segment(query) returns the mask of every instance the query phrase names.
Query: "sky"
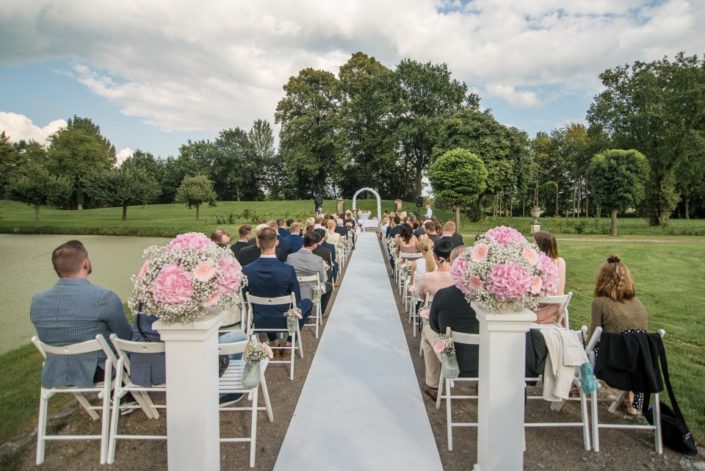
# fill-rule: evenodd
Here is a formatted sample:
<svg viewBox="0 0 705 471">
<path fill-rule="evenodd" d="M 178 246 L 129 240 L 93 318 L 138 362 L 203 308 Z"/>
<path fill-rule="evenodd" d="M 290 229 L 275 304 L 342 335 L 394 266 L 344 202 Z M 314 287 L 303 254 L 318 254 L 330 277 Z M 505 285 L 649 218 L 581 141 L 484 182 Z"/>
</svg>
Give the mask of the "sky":
<svg viewBox="0 0 705 471">
<path fill-rule="evenodd" d="M 355 51 L 363 51 L 393 69 L 403 58 L 447 64 L 454 76 L 480 95 L 482 108 L 489 108 L 500 122 L 525 130 L 531 136 L 576 122 L 585 122 L 586 110 L 601 88 L 599 74 L 610 67 L 672 56 L 680 51 L 701 56 L 705 53 L 705 0 L 353 0 L 198 0 L 110 0 L 3 0 L 0 12 L 0 127 L 12 140 L 31 139 L 43 143 L 73 115 L 91 118 L 124 158 L 137 148 L 161 157 L 178 155 L 179 146 L 188 140 L 211 139 L 222 129 L 238 127 L 248 130 L 256 119 L 274 120 L 274 112 L 288 78 L 307 66 L 336 73 Z"/>
</svg>

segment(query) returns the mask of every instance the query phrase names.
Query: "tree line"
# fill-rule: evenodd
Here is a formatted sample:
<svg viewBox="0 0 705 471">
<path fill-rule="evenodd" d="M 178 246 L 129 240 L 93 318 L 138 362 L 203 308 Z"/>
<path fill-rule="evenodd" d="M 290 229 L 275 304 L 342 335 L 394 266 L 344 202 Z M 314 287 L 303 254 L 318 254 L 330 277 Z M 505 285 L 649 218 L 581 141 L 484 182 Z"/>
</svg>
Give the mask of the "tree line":
<svg viewBox="0 0 705 471">
<path fill-rule="evenodd" d="M 349 198 L 362 186 L 375 187 L 383 198 L 411 200 L 421 194 L 423 179 L 440 156 L 459 148 L 476 156 L 482 164 L 482 182 L 465 185 L 478 193 L 460 206 L 445 198 L 446 205 L 463 208 L 473 219 L 487 215 L 523 215 L 536 204 L 548 215 L 582 217 L 612 213 L 615 199 L 621 200 L 617 210 L 647 217 L 652 224 L 663 224 L 674 212 L 682 217 L 705 214 L 705 65 L 699 58 L 679 53 L 674 58 L 614 67 L 599 75 L 604 87 L 587 110 L 587 125 L 575 123 L 530 137 L 524 131 L 498 123 L 490 110 L 481 110 L 479 97 L 453 77 L 447 65 L 404 59 L 392 69 L 359 51 L 340 67 L 338 74 L 306 67 L 288 80 L 275 111 L 275 123 L 280 127 L 277 147 L 271 123 L 257 119 L 249 130 L 237 128 L 223 130 L 212 140 L 189 141 L 180 147 L 177 157 L 160 158 L 139 150 L 118 168 L 115 164 L 115 149 L 91 120 L 75 116 L 66 127 L 52 136 L 46 149 L 33 142 L 10 143 L 0 134 L 0 193 L 33 204 L 51 204 L 68 208 L 108 205 L 123 207 L 123 218 L 130 204 L 174 202 L 185 178 L 204 176 L 214 196 L 221 200 L 306 199 L 316 196 Z M 629 158 L 605 158 L 608 150 L 635 150 L 646 159 L 634 165 Z M 634 187 L 629 198 L 606 198 L 604 188 L 618 192 L 617 181 Z M 631 169 L 630 178 L 615 179 L 614 168 Z M 462 168 L 455 179 L 462 187 Z"/>
</svg>

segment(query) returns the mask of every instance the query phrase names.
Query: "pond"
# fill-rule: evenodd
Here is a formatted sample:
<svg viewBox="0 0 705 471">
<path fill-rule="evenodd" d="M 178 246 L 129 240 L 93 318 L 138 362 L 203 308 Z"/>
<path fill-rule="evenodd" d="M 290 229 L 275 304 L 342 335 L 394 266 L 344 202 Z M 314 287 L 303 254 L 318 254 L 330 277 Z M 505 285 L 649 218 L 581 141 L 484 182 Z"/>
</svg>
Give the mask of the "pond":
<svg viewBox="0 0 705 471">
<path fill-rule="evenodd" d="M 115 291 L 124 303 L 128 300 L 131 290 L 130 277 L 138 271 L 142 264 L 142 254 L 144 249 L 150 245 L 166 243 L 169 239 L 157 238 L 107 236 L 92 236 L 0 234 L 0 299 L 2 303 L 2 310 L 0 314 L 0 354 L 28 343 L 35 331 L 29 317 L 29 309 L 32 297 L 35 293 L 52 286 L 57 280 L 51 261 L 51 253 L 58 246 L 71 239 L 79 239 L 84 243 L 92 263 L 93 272 L 89 279 L 92 283 Z"/>
</svg>

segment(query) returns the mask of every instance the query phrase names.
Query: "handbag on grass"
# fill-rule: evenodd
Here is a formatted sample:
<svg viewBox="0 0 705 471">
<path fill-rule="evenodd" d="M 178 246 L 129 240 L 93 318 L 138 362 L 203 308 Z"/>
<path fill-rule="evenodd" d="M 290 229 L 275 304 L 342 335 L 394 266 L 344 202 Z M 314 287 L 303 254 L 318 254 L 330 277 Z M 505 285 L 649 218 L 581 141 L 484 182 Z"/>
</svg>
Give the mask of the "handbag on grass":
<svg viewBox="0 0 705 471">
<path fill-rule="evenodd" d="M 669 376 L 665 350 L 661 342 L 659 350 L 659 354 L 664 381 L 666 385 L 670 401 L 673 409 L 660 400 L 659 402 L 661 430 L 662 436 L 663 444 L 674 451 L 691 456 L 698 454 L 698 448 L 681 412 L 671 385 Z M 645 394 L 644 415 L 650 425 L 654 425 L 653 407 L 647 407 L 650 400 L 650 394 Z"/>
</svg>

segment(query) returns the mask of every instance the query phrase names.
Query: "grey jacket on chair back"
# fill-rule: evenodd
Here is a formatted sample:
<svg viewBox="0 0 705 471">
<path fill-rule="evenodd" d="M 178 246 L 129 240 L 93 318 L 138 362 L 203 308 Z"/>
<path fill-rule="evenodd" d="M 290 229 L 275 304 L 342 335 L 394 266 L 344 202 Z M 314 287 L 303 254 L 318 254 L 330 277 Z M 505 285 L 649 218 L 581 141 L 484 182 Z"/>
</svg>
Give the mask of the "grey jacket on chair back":
<svg viewBox="0 0 705 471">
<path fill-rule="evenodd" d="M 326 272 L 322 258 L 312 252 L 308 249 L 303 248 L 298 251 L 288 255 L 286 263 L 295 269 L 297 276 L 309 276 L 315 274 L 319 274 L 319 280 L 322 282 L 326 280 Z M 302 299 L 313 299 L 313 283 L 301 283 L 300 287 Z"/>
<path fill-rule="evenodd" d="M 102 334 L 109 343 L 110 333 L 116 333 L 121 339 L 132 339 L 132 330 L 124 314 L 122 304 L 119 298 L 114 292 L 91 284 L 87 279 L 69 278 L 62 278 L 52 287 L 34 295 L 30 310 L 30 317 L 36 329 L 38 338 L 44 343 L 55 346 L 62 346 L 94 339 L 97 334 Z M 41 380 L 42 387 L 78 386 L 83 387 L 92 385 L 97 366 L 104 364 L 105 356 L 102 352 L 92 352 L 79 355 L 64 356 L 48 354 L 42 371 Z"/>
</svg>

